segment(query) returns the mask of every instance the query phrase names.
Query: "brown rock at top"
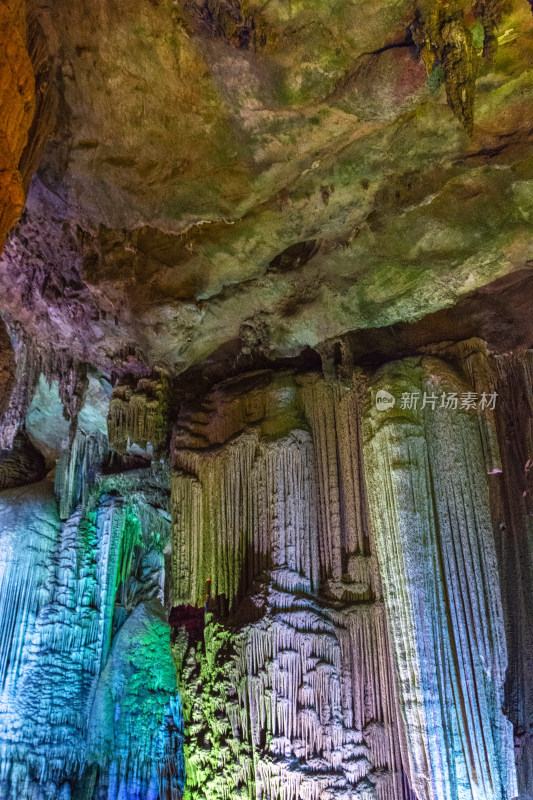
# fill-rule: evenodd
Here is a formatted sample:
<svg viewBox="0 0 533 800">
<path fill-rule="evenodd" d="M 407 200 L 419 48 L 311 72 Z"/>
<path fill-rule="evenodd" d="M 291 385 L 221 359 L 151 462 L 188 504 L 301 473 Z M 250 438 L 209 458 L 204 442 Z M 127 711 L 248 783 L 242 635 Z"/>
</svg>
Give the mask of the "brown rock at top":
<svg viewBox="0 0 533 800">
<path fill-rule="evenodd" d="M 0 51 L 0 249 L 2 248 L 7 234 L 17 220 L 23 208 L 25 198 L 19 166 L 20 160 L 27 141 L 28 130 L 33 117 L 35 105 L 33 72 L 25 41 L 26 34 L 25 3 L 20 0 L 0 0 L 0 40 L 2 44 Z"/>
</svg>

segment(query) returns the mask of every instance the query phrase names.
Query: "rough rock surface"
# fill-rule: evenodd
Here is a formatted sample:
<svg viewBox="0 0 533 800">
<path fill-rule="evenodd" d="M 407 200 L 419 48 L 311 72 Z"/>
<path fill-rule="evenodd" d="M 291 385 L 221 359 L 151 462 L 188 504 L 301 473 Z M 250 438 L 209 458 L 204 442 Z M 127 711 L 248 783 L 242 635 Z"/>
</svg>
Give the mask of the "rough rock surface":
<svg viewBox="0 0 533 800">
<path fill-rule="evenodd" d="M 508 2 L 376 2 L 299 4 L 101 0 L 96 3 L 59 1 L 52 7 L 29 4 L 40 45 L 35 67 L 42 83 L 45 60 L 58 96 L 53 126 L 51 99 L 41 124 L 50 134 L 23 222 L 13 234 L 0 267 L 5 312 L 33 331 L 46 328 L 47 341 L 59 343 L 67 337 L 98 366 L 124 360 L 124 346 L 149 364 L 181 369 L 206 357 L 224 343 L 241 335 L 275 352 L 293 353 L 345 331 L 416 319 L 501 276 L 527 266 L 531 258 L 531 50 L 533 18 L 528 0 Z"/>
<path fill-rule="evenodd" d="M 25 199 L 22 176 L 19 169 L 22 154 L 27 142 L 28 131 L 33 118 L 35 107 L 33 70 L 26 44 L 26 6 L 24 0 L 0 0 L 0 39 L 2 46 L 0 53 L 0 251 L 3 246 L 6 235 L 17 220 L 23 208 Z"/>
</svg>

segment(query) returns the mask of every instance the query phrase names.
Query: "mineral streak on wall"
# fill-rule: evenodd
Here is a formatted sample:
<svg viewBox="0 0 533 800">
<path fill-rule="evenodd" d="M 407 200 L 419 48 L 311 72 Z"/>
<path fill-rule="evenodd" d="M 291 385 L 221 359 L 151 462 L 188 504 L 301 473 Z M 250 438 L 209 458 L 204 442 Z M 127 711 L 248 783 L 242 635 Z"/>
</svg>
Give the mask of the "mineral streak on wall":
<svg viewBox="0 0 533 800">
<path fill-rule="evenodd" d="M 203 604 L 208 581 L 214 617 L 208 617 L 204 645 L 189 647 L 182 633 L 174 644 L 185 716 L 186 797 L 280 800 L 347 798 L 398 800 L 409 795 L 401 763 L 396 707 L 380 582 L 367 522 L 361 472 L 357 393 L 329 387 L 318 377 L 263 372 L 216 386 L 199 407 L 182 413 L 174 438 L 173 513 L 173 587 L 175 604 Z"/>
<path fill-rule="evenodd" d="M 419 403 L 418 409 L 397 406 L 384 412 L 371 403 L 367 414 L 365 460 L 371 513 L 398 680 L 401 713 L 406 732 L 410 779 L 419 800 L 484 800 L 515 797 L 517 793 L 514 761 L 512 725 L 502 712 L 507 653 L 495 543 L 486 475 L 487 437 L 482 430 L 488 423 L 475 412 Z M 389 364 L 375 375 L 374 390 L 384 389 L 396 395 L 460 393 L 474 390 L 464 373 L 460 376 L 444 361 L 430 357 Z"/>
</svg>

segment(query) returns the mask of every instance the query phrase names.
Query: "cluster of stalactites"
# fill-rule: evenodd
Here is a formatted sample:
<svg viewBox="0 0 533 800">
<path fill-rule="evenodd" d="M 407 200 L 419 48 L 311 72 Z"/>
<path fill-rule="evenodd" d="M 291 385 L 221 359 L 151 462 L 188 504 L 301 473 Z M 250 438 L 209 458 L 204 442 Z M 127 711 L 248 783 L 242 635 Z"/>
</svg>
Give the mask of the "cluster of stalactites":
<svg viewBox="0 0 533 800">
<path fill-rule="evenodd" d="M 168 376 L 163 370 L 155 370 L 151 375 L 142 377 L 128 376 L 121 380 L 114 389 L 110 403 L 108 417 L 108 434 L 111 447 L 118 452 L 122 453 L 132 446 L 144 449 L 149 445 L 157 451 L 166 441 L 168 433 L 168 412 L 170 397 L 170 385 Z"/>
<path fill-rule="evenodd" d="M 311 500 L 315 492 L 313 477 L 313 453 L 309 433 L 297 430 L 288 438 L 276 443 L 262 442 L 254 431 L 240 437 L 221 452 L 199 455 L 189 454 L 191 471 L 195 468 L 199 478 L 183 473 L 173 475 L 174 563 L 174 604 L 204 604 L 206 580 L 210 582 L 212 595 L 224 595 L 230 603 L 253 583 L 253 577 L 265 571 L 279 571 L 281 580 L 286 566 L 298 577 L 303 592 L 316 589 L 318 582 L 318 546 L 316 530 L 317 521 Z"/>
<path fill-rule="evenodd" d="M 0 421 L 0 451 L 11 449 L 15 436 L 22 426 L 41 373 L 51 385 L 52 380 L 58 380 L 59 395 L 62 402 L 64 418 L 71 422 L 71 441 L 75 436 L 77 424 L 77 417 L 83 406 L 88 385 L 87 369 L 85 364 L 76 360 L 67 350 L 43 349 L 33 340 L 13 331 L 11 337 L 13 343 L 16 362 L 15 382 L 8 405 Z"/>
<path fill-rule="evenodd" d="M 176 469 L 172 477 L 174 603 L 188 605 L 211 605 L 222 595 L 232 612 L 222 625 L 209 620 L 202 644 L 186 652 L 187 636 L 176 639 L 178 671 L 185 716 L 186 797 L 243 798 L 267 800 L 354 796 L 376 800 L 397 800 L 404 797 L 395 696 L 383 606 L 378 601 L 381 589 L 366 519 L 366 503 L 361 471 L 359 392 L 328 385 L 317 377 L 288 375 L 245 381 L 243 396 L 235 383 L 219 387 L 201 403 L 201 412 L 184 416 L 178 430 L 179 447 L 174 450 Z"/>
<path fill-rule="evenodd" d="M 445 86 L 448 105 L 469 134 L 473 133 L 475 86 L 479 66 L 480 56 L 491 57 L 497 45 L 496 31 L 504 14 L 509 10 L 510 3 L 506 0 L 417 0 L 415 18 L 411 26 L 412 37 L 426 66 L 431 84 L 435 86 L 442 76 Z"/>
<path fill-rule="evenodd" d="M 173 572 L 174 604 L 202 604 L 207 580 L 212 594 L 225 596 L 230 605 L 239 592 L 241 597 L 259 572 L 288 566 L 300 579 L 303 591 L 316 591 L 320 583 L 326 594 L 339 600 L 367 600 L 380 596 L 379 578 L 365 522 L 366 504 L 360 463 L 361 447 L 360 419 L 356 411 L 359 393 L 331 387 L 314 376 L 286 375 L 262 382 L 260 388 L 245 386 L 251 397 L 250 403 L 238 396 L 233 384 L 230 398 L 225 403 L 217 397 L 225 390 L 219 387 L 203 402 L 201 418 L 185 416 L 192 432 L 188 435 L 178 426 L 178 441 L 189 445 L 174 448 L 175 470 L 172 477 L 173 526 Z M 223 448 L 206 447 L 210 440 L 219 445 L 221 439 L 228 442 Z"/>
</svg>

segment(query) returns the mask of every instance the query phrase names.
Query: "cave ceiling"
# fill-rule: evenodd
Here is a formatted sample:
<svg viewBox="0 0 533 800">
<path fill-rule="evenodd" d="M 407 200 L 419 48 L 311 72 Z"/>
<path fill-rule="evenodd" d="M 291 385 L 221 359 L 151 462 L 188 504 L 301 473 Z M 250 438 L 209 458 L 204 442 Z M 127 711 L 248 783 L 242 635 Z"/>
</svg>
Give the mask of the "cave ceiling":
<svg viewBox="0 0 533 800">
<path fill-rule="evenodd" d="M 76 357 L 108 372 L 128 358 L 179 372 L 201 362 L 230 341 L 277 356 L 292 356 L 347 332 L 409 323 L 450 306 L 486 284 L 528 275 L 533 259 L 533 14 L 528 0 L 435 3 L 407 0 L 275 0 L 243 2 L 236 0 L 55 0 L 45 4 L 30 0 L 28 12 L 28 48 L 35 76 L 35 115 L 20 162 L 21 182 L 29 197 L 17 227 L 9 234 L 0 265 L 0 289 L 7 323 L 57 348 L 67 344 Z"/>
</svg>

